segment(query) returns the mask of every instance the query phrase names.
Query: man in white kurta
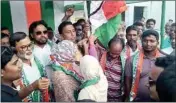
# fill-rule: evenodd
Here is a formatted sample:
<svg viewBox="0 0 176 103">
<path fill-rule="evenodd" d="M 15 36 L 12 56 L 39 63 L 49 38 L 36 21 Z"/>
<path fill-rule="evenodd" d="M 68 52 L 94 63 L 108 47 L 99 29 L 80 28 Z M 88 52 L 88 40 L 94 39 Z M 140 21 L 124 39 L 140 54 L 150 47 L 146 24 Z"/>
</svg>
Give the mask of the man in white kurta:
<svg viewBox="0 0 176 103">
<path fill-rule="evenodd" d="M 51 70 L 48 65 L 49 65 L 51 50 L 52 43 L 53 42 L 49 41 L 48 36 L 48 32 L 47 28 L 48 28 L 47 24 L 43 21 L 42 20 L 40 21 L 36 21 L 31 24 L 29 28 L 29 32 L 31 39 L 32 40 L 34 44 L 33 51 L 34 56 L 38 59 L 43 66 L 44 68 L 44 70 L 46 70 L 48 78 L 50 78 L 51 72 L 50 72 Z"/>
<path fill-rule="evenodd" d="M 27 64 L 28 63 L 23 62 L 23 72 L 26 76 L 30 84 L 34 82 L 40 78 L 41 76 L 37 66 L 36 61 L 34 61 L 34 57 L 33 57 L 30 59 L 31 65 Z M 35 72 L 35 76 L 34 74 Z"/>
<path fill-rule="evenodd" d="M 40 60 L 42 65 L 45 66 L 47 66 L 49 64 L 51 51 L 51 47 L 48 43 L 46 44 L 45 44 L 43 48 L 39 47 L 38 45 L 34 45 L 33 52 L 34 55 Z"/>
<path fill-rule="evenodd" d="M 51 48 L 51 47 L 48 43 L 42 48 L 37 45 L 34 45 L 33 52 L 34 56 L 38 58 L 40 61 L 40 62 L 44 67 L 44 68 L 46 71 L 48 78 L 50 78 L 52 73 L 52 70 L 50 66 L 49 65 L 51 60 L 50 59 L 51 50 L 50 52 Z"/>
</svg>

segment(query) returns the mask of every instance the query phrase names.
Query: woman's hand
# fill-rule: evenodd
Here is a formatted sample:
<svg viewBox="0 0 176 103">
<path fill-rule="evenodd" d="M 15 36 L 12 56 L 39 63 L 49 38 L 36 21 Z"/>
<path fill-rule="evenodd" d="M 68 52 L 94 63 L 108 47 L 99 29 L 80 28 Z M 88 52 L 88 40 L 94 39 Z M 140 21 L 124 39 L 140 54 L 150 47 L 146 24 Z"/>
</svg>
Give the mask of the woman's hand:
<svg viewBox="0 0 176 103">
<path fill-rule="evenodd" d="M 77 43 L 77 45 L 82 47 L 84 42 L 89 40 L 86 38 L 82 40 Z"/>
<path fill-rule="evenodd" d="M 97 38 L 96 36 L 92 34 L 93 35 L 90 35 L 89 39 L 89 43 L 90 45 L 94 45 L 94 43 Z"/>
<path fill-rule="evenodd" d="M 89 22 L 86 22 L 83 27 L 84 37 L 84 38 L 88 38 L 89 34 L 88 36 L 88 32 L 92 31 L 90 30 L 90 26 Z"/>
<path fill-rule="evenodd" d="M 83 43 L 83 44 L 85 55 L 88 55 L 89 54 L 88 49 L 89 51 L 89 45 L 88 40 L 84 40 Z"/>
</svg>

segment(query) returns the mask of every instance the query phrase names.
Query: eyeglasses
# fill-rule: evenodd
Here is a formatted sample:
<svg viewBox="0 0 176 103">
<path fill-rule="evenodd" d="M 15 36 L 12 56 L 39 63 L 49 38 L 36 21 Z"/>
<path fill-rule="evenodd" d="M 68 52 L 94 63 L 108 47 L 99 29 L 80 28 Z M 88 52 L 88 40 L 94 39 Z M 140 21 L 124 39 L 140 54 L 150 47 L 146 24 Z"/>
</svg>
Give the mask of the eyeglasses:
<svg viewBox="0 0 176 103">
<path fill-rule="evenodd" d="M 49 32 L 46 30 L 44 31 L 38 31 L 34 34 L 39 35 L 41 35 L 43 33 L 45 35 Z"/>
<path fill-rule="evenodd" d="M 30 44 L 19 47 L 24 51 L 29 50 L 30 47 L 30 50 L 33 46 L 33 43 L 30 43 Z"/>
</svg>

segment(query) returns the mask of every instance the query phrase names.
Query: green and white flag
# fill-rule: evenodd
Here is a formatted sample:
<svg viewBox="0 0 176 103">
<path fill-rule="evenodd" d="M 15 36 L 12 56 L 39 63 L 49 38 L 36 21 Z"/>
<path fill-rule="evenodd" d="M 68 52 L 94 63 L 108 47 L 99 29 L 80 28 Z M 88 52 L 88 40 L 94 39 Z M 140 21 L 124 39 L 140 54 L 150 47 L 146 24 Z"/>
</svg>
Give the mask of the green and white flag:
<svg viewBox="0 0 176 103">
<path fill-rule="evenodd" d="M 64 8 L 65 10 L 70 7 L 73 7 L 75 11 L 82 10 L 84 10 L 84 1 L 65 1 L 64 4 Z"/>
<path fill-rule="evenodd" d="M 107 48 L 108 46 L 108 42 L 116 35 L 119 24 L 120 26 L 121 20 L 121 13 L 125 11 L 127 7 L 125 1 L 121 0 L 122 1 L 117 1 L 113 0 L 115 1 L 91 1 L 90 10 L 90 18 L 89 18 L 91 23 L 92 23 L 93 34 L 97 36 L 99 40 L 102 44 L 103 46 Z"/>
<path fill-rule="evenodd" d="M 44 20 L 51 28 L 57 32 L 57 29 L 61 21 L 65 14 L 65 9 L 70 6 L 74 6 L 75 11 L 74 14 L 71 19 L 72 19 L 73 22 L 80 18 L 77 17 L 79 17 L 83 18 L 84 16 L 84 6 L 83 1 L 45 1 L 41 0 L 31 1 L 7 1 L 3 0 L 5 1 L 1 1 L 1 27 L 4 26 L 8 27 L 12 33 L 19 31 L 20 31 L 24 32 L 28 34 L 28 28 L 30 24 L 34 21 L 39 20 Z"/>
</svg>

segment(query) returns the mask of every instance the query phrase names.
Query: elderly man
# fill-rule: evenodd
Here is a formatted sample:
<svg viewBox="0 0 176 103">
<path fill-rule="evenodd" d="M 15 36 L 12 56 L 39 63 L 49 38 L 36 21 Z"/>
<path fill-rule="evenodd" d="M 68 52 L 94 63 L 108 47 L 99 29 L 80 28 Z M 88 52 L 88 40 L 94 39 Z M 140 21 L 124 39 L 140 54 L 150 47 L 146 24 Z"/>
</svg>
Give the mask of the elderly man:
<svg viewBox="0 0 176 103">
<path fill-rule="evenodd" d="M 15 32 L 10 38 L 10 42 L 11 46 L 15 47 L 16 51 L 17 51 L 17 55 L 22 61 L 23 62 L 22 71 L 21 71 L 23 76 L 22 77 L 18 86 L 19 86 L 19 89 L 22 89 L 24 87 L 29 86 L 29 85 L 37 80 L 39 80 L 41 82 L 42 79 L 45 89 L 43 90 L 48 89 L 49 81 L 47 78 L 40 79 L 45 76 L 46 76 L 45 72 L 43 68 L 43 67 L 38 59 L 33 55 L 32 50 L 33 45 L 31 41 L 27 35 L 23 32 Z M 26 98 L 23 100 L 26 102 L 30 101 L 35 102 L 39 102 L 43 101 L 44 102 L 42 99 L 42 91 L 35 90 Z M 50 95 L 45 95 L 48 96 Z M 35 76 L 34 74 L 35 72 Z"/>
</svg>

